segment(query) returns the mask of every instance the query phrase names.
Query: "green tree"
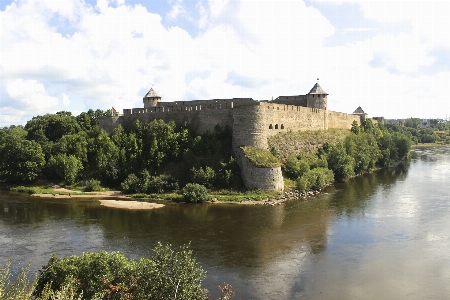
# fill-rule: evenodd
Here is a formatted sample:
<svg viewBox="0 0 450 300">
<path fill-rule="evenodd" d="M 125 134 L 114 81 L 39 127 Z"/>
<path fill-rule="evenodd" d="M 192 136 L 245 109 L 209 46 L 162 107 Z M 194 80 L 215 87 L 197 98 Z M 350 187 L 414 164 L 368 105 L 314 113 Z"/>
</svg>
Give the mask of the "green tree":
<svg viewBox="0 0 450 300">
<path fill-rule="evenodd" d="M 350 135 L 346 137 L 345 141 L 346 153 L 354 158 L 355 162 L 354 169 L 355 174 L 360 174 L 363 172 L 369 171 L 374 168 L 381 154 L 376 140 L 373 134 L 367 133 L 356 135 Z"/>
<path fill-rule="evenodd" d="M 75 183 L 80 173 L 83 168 L 82 162 L 76 157 L 73 155 L 60 154 L 50 157 L 47 163 L 47 173 L 49 177 L 55 180 L 62 181 L 66 184 L 71 184 Z"/>
<path fill-rule="evenodd" d="M 359 125 L 357 121 L 355 119 L 352 123 L 351 132 L 355 134 L 359 134 L 360 130 L 361 130 Z"/>
<path fill-rule="evenodd" d="M 119 151 L 117 147 L 110 138 L 106 132 L 102 130 L 94 137 L 88 139 L 88 160 L 89 170 L 93 177 L 101 180 L 104 184 L 115 186 L 120 183 L 118 175 L 119 174 L 118 163 Z"/>
<path fill-rule="evenodd" d="M 0 145 L 0 180 L 5 182 L 18 184 L 19 183 L 31 182 L 37 178 L 45 164 L 45 157 L 40 145 L 36 142 L 23 139 L 20 135 L 12 133 L 2 138 L 2 142 Z"/>
<path fill-rule="evenodd" d="M 62 154 L 73 155 L 82 162 L 87 163 L 87 136 L 85 132 L 81 131 L 80 132 L 73 134 L 64 135 L 53 145 L 52 149 L 54 154 Z"/>
<path fill-rule="evenodd" d="M 406 119 L 404 124 L 406 127 L 415 128 L 415 129 L 420 128 L 421 124 L 421 120 L 418 118 L 411 118 L 413 117 Z"/>
<path fill-rule="evenodd" d="M 334 172 L 336 182 L 337 181 L 341 181 L 346 179 L 354 175 L 354 170 L 355 162 L 354 158 L 347 154 L 343 145 L 340 143 L 330 148 L 328 155 L 328 165 L 330 169 Z"/>
<path fill-rule="evenodd" d="M 50 141 L 55 142 L 59 140 L 63 135 L 78 133 L 81 129 L 81 128 L 76 119 L 76 118 L 70 115 L 66 112 L 59 112 L 55 114 L 48 114 L 41 116 L 33 117 L 32 120 L 28 121 L 25 128 L 28 132 L 28 139 L 31 140 L 39 141 L 43 140 L 43 136 Z"/>
</svg>

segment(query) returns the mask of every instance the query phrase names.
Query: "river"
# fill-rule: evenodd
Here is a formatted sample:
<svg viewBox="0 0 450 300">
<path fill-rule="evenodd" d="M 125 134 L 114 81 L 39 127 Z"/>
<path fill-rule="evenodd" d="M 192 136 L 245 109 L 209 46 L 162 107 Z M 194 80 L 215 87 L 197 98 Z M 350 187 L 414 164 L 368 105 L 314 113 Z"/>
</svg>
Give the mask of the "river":
<svg viewBox="0 0 450 300">
<path fill-rule="evenodd" d="M 10 257 L 14 273 L 32 259 L 31 271 L 36 272 L 55 253 L 59 256 L 102 250 L 119 251 L 131 258 L 145 257 L 156 242 L 169 243 L 176 247 L 190 242 L 199 262 L 209 275 L 202 285 L 209 289 L 214 300 L 219 296 L 217 285 L 227 282 L 236 289 L 236 299 L 450 299 L 450 147 L 413 150 L 411 160 L 404 165 L 364 175 L 326 189 L 318 196 L 300 201 L 292 201 L 276 206 L 253 206 L 230 204 L 175 204 L 151 211 L 130 211 L 103 207 L 94 199 L 71 200 L 61 199 L 46 199 L 0 192 L 0 262 L 2 266 Z"/>
</svg>

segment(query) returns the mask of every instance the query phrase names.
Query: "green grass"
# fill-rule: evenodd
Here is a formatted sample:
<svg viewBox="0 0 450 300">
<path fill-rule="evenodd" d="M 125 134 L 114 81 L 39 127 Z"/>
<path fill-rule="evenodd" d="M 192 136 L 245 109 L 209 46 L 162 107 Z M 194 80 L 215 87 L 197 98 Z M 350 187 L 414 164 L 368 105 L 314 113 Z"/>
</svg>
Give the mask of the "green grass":
<svg viewBox="0 0 450 300">
<path fill-rule="evenodd" d="M 281 163 L 278 158 L 273 155 L 270 151 L 250 146 L 241 146 L 241 150 L 242 149 L 245 156 L 254 164 L 258 167 L 277 167 L 281 166 Z"/>
</svg>

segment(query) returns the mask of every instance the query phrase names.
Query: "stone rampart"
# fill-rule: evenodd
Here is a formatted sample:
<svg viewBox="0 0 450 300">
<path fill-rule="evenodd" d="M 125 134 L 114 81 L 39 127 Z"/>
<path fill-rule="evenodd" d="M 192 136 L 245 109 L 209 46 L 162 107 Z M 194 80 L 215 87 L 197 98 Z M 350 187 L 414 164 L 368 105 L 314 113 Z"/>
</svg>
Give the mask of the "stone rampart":
<svg viewBox="0 0 450 300">
<path fill-rule="evenodd" d="M 351 128 L 353 121 L 357 121 L 359 125 L 360 123 L 360 117 L 357 115 L 342 113 L 341 112 L 327 111 L 328 117 L 328 128 L 347 129 L 351 129 Z"/>
<path fill-rule="evenodd" d="M 236 159 L 241 170 L 241 174 L 246 188 L 252 190 L 268 190 L 280 192 L 284 191 L 284 180 L 282 174 L 281 167 L 271 167 L 263 168 L 255 166 L 250 160 L 246 158 L 241 148 L 235 149 L 235 153 Z"/>
<path fill-rule="evenodd" d="M 123 127 L 123 116 L 119 115 L 117 116 L 107 116 L 99 118 L 99 124 L 100 128 L 104 129 L 108 134 L 112 134 L 113 130 L 119 125 L 122 125 Z"/>
</svg>

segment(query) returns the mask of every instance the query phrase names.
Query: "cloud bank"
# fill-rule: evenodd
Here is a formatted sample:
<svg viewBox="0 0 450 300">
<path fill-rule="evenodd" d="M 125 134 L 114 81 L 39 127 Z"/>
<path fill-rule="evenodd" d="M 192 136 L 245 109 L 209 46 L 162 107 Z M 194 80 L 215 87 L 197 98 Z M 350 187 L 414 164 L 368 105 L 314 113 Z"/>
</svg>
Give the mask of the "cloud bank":
<svg viewBox="0 0 450 300">
<path fill-rule="evenodd" d="M 319 76 L 322 87 L 329 93 L 330 110 L 351 112 L 359 105 L 372 116 L 384 116 L 389 118 L 422 117 L 445 117 L 450 110 L 450 18 L 450 4 L 445 2 L 413 2 L 406 6 L 391 1 L 376 5 L 366 1 L 273 1 L 201 0 L 197 1 L 167 0 L 163 9 L 160 1 L 103 0 L 93 1 L 73 0 L 56 1 L 46 0 L 16 0 L 4 6 L 0 12 L 1 28 L 0 45 L 0 126 L 23 124 L 34 115 L 69 110 L 76 114 L 89 109 L 97 109 L 142 107 L 142 96 L 153 85 L 165 101 L 238 97 L 251 97 L 255 99 L 270 99 L 279 95 L 295 95 L 307 93 Z M 331 12 L 343 10 L 348 4 L 355 8 L 350 22 L 343 14 L 340 18 Z"/>
</svg>

